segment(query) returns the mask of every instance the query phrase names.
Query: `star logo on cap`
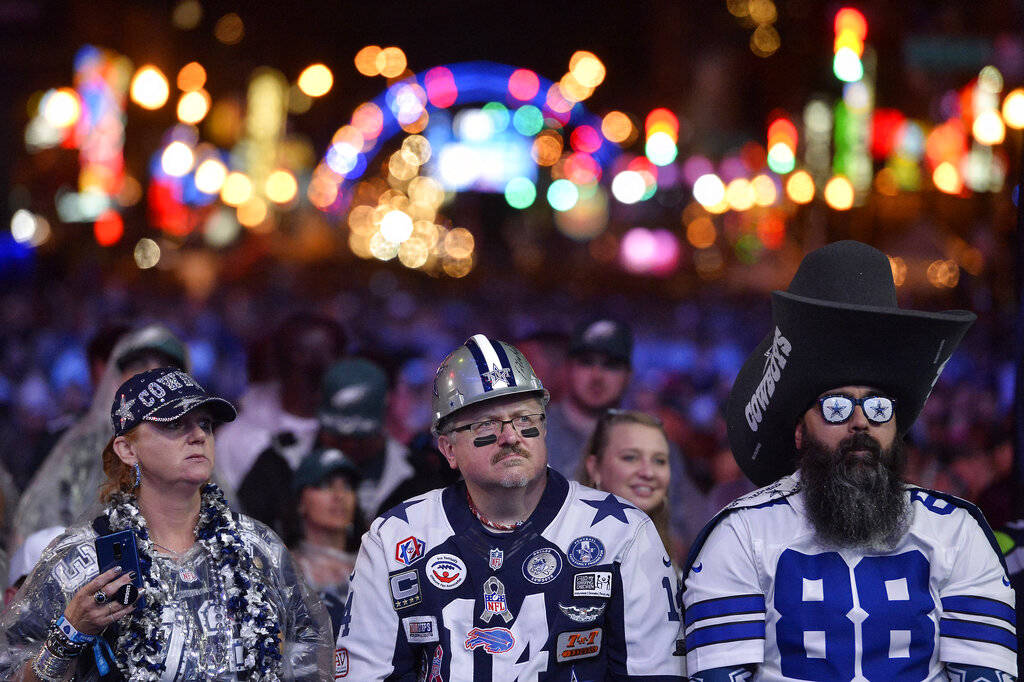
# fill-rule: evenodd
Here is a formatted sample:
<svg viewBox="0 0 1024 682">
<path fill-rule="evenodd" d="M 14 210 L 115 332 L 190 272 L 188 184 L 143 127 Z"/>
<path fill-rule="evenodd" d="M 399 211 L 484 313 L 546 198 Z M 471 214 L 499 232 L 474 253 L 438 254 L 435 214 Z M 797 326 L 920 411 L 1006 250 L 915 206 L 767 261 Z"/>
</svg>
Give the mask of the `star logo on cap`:
<svg viewBox="0 0 1024 682">
<path fill-rule="evenodd" d="M 131 408 L 137 400 L 133 399 L 126 401 L 124 393 L 122 394 L 119 408 L 114 412 L 120 419 L 120 425 L 122 429 L 126 422 L 131 419 L 132 415 Z"/>
<path fill-rule="evenodd" d="M 502 381 L 508 383 L 511 377 L 511 370 L 508 368 L 503 368 L 493 364 L 491 370 L 480 375 L 489 381 L 492 386 L 498 381 Z"/>
</svg>

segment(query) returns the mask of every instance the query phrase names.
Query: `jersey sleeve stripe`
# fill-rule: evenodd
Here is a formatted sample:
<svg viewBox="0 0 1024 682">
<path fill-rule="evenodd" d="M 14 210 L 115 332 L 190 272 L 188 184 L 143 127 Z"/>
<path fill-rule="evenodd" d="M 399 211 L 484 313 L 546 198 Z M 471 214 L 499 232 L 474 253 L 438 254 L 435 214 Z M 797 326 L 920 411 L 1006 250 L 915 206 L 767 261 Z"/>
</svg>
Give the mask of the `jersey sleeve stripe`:
<svg viewBox="0 0 1024 682">
<path fill-rule="evenodd" d="M 765 597 L 758 594 L 736 596 L 715 598 L 695 603 L 686 608 L 686 625 L 689 626 L 695 622 L 705 619 L 744 614 L 766 613 Z"/>
<path fill-rule="evenodd" d="M 943 618 L 940 622 L 940 636 L 996 644 L 1007 648 L 1015 652 L 1017 645 L 1017 639 L 1014 633 L 1002 627 L 971 621 L 966 621 Z"/>
<path fill-rule="evenodd" d="M 764 620 L 733 622 L 699 628 L 687 634 L 686 639 L 687 652 L 691 652 L 701 647 L 709 645 L 737 641 L 757 639 L 764 639 L 766 629 Z"/>
<path fill-rule="evenodd" d="M 954 612 L 971 615 L 986 616 L 1003 620 L 1016 627 L 1016 616 L 1014 608 L 998 600 L 989 598 L 964 595 L 942 597 L 941 602 L 944 611 Z"/>
</svg>

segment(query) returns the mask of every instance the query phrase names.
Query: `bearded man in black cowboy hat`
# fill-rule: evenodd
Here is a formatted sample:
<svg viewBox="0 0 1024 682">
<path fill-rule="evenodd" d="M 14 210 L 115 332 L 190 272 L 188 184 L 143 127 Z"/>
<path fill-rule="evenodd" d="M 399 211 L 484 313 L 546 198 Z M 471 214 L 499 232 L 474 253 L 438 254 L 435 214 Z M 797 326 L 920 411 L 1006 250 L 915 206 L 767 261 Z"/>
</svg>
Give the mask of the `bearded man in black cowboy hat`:
<svg viewBox="0 0 1024 682">
<path fill-rule="evenodd" d="M 730 441 L 736 460 L 749 478 L 763 488 L 733 502 L 706 527 L 690 552 L 683 589 L 687 667 L 692 679 L 707 682 L 722 680 L 1010 680 L 1016 673 L 1014 595 L 989 527 L 976 507 L 949 495 L 912 486 L 902 481 L 902 438 L 920 413 L 934 383 L 975 316 L 966 310 L 931 313 L 899 309 L 888 258 L 875 248 L 845 240 L 807 254 L 787 290 L 772 293 L 774 328 L 745 362 L 731 392 L 727 416 Z"/>
</svg>

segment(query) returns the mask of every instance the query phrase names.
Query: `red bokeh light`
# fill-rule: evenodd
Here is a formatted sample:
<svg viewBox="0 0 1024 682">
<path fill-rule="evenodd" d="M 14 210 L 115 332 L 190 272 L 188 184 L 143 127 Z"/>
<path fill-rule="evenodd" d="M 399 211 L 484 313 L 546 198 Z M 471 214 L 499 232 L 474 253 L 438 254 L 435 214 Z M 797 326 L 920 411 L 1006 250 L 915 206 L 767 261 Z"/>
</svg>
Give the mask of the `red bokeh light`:
<svg viewBox="0 0 1024 682">
<path fill-rule="evenodd" d="M 534 98 L 540 90 L 540 82 L 538 76 L 533 71 L 526 69 L 518 69 L 510 75 L 508 86 L 509 93 L 515 98 L 521 101 L 528 101 Z"/>
<path fill-rule="evenodd" d="M 588 125 L 583 125 L 576 128 L 570 135 L 570 143 L 573 149 L 579 152 L 592 153 L 596 152 L 601 146 L 601 135 L 592 127 Z"/>
<path fill-rule="evenodd" d="M 124 227 L 123 220 L 120 214 L 113 210 L 107 210 L 98 217 L 94 224 L 93 229 L 95 238 L 98 244 L 102 246 L 111 246 L 117 243 L 122 237 L 124 233 Z"/>
<path fill-rule="evenodd" d="M 867 23 L 866 19 L 862 13 L 856 9 L 847 7 L 839 10 L 836 14 L 834 24 L 835 34 L 838 35 L 845 31 L 852 31 L 861 41 L 865 41 L 867 30 Z"/>
</svg>

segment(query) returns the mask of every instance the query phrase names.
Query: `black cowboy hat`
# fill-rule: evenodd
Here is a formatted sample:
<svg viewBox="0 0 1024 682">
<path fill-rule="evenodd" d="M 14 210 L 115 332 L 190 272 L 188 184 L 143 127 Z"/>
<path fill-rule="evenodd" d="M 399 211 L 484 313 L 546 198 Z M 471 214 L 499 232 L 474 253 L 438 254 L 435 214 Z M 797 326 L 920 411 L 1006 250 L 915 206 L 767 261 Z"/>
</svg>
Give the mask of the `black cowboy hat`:
<svg viewBox="0 0 1024 682">
<path fill-rule="evenodd" d="M 762 487 L 796 470 L 794 431 L 797 422 L 819 394 L 842 385 L 863 385 L 880 389 L 898 400 L 895 411 L 898 433 L 901 438 L 918 417 L 939 374 L 976 316 L 968 311 L 925 312 L 898 308 L 890 263 L 883 252 L 857 241 L 838 241 L 806 254 L 787 290 L 772 292 L 773 328 L 746 360 L 731 390 L 727 408 L 728 437 L 736 461 L 750 480 Z"/>
</svg>

